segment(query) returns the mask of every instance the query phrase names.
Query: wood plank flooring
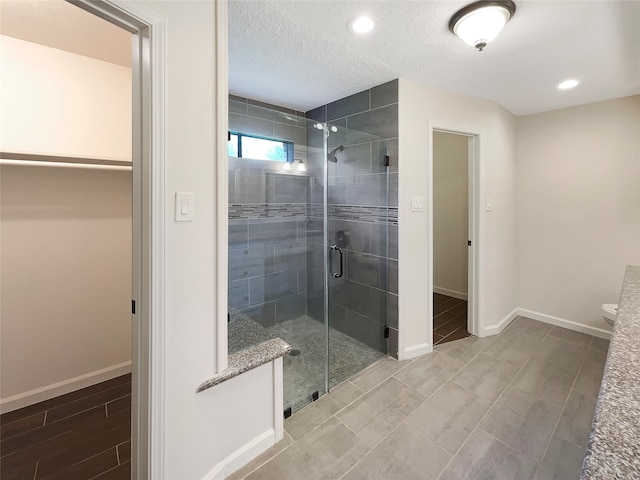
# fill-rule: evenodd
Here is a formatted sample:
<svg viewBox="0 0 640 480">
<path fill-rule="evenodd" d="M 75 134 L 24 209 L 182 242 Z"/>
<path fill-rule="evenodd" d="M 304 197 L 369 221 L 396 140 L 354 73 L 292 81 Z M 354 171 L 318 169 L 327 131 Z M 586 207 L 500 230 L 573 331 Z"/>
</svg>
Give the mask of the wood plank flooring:
<svg viewBox="0 0 640 480">
<path fill-rule="evenodd" d="M 467 329 L 467 301 L 458 299 L 440 294 L 434 292 L 433 296 L 434 320 L 434 345 L 442 344 L 448 342 L 461 339 L 469 336 L 470 334 Z"/>
<path fill-rule="evenodd" d="M 56 480 L 60 479 L 87 480 L 92 479 L 107 480 L 129 480 L 131 465 L 131 375 L 129 374 L 27 407 L 0 415 L 0 477 L 4 480 Z"/>
</svg>

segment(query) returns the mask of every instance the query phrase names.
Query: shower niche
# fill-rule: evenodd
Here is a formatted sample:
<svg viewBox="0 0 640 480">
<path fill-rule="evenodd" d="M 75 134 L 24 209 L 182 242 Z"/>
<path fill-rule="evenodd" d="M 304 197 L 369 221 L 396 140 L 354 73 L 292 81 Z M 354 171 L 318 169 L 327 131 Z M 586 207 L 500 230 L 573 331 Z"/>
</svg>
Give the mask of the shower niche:
<svg viewBox="0 0 640 480">
<path fill-rule="evenodd" d="M 387 354 L 397 355 L 397 81 L 393 81 L 319 107 L 305 113 L 234 96 L 229 99 L 229 131 L 244 136 L 242 152 L 233 144 L 229 152 L 229 354 L 233 353 L 271 338 L 279 337 L 291 345 L 293 351 L 284 358 L 284 409 L 297 410 Z M 244 142 L 254 138 L 266 141 L 266 148 L 260 151 L 245 147 Z"/>
</svg>

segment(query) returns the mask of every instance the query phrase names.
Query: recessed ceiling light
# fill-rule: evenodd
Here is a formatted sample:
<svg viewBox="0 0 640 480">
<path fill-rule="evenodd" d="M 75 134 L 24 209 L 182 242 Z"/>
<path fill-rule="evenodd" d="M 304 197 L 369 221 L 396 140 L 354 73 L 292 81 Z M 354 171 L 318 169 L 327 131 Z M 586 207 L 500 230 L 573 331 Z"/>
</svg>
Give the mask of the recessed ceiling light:
<svg viewBox="0 0 640 480">
<path fill-rule="evenodd" d="M 375 21 L 370 17 L 365 15 L 361 15 L 351 20 L 348 24 L 348 29 L 352 32 L 362 34 L 367 33 L 373 30 L 375 26 Z"/>
<path fill-rule="evenodd" d="M 562 90 L 566 90 L 571 89 L 575 87 L 579 84 L 579 81 L 574 79 L 569 79 L 564 81 L 557 85 L 557 88 Z"/>
</svg>

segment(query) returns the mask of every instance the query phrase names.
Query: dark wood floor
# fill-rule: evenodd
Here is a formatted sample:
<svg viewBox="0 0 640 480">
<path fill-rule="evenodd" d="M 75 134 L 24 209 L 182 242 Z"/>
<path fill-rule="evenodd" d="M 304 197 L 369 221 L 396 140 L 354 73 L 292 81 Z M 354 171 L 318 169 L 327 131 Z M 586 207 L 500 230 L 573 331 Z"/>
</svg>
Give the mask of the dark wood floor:
<svg viewBox="0 0 640 480">
<path fill-rule="evenodd" d="M 471 336 L 467 329 L 467 301 L 454 298 L 440 294 L 433 293 L 434 311 L 434 344 L 441 344 Z"/>
<path fill-rule="evenodd" d="M 126 375 L 105 382 L 8 413 L 0 415 L 0 479 L 5 480 L 55 480 L 69 479 L 130 480 L 131 434 L 131 375 Z"/>
</svg>

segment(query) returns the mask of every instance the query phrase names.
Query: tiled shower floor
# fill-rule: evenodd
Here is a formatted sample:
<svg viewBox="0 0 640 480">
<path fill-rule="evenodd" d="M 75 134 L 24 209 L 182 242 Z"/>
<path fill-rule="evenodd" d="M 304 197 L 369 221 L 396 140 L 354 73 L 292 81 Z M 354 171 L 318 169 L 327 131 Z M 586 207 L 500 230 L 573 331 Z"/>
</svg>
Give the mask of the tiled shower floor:
<svg viewBox="0 0 640 480">
<path fill-rule="evenodd" d="M 312 393 L 317 390 L 323 394 L 325 386 L 325 357 L 326 353 L 325 334 L 325 325 L 305 315 L 300 317 L 282 322 L 267 328 L 268 336 L 281 338 L 291 345 L 292 349 L 301 352 L 297 355 L 290 354 L 284 357 L 284 398 L 285 408 L 291 406 L 293 413 L 310 402 Z M 330 387 L 335 386 L 386 355 L 330 327 L 329 332 L 329 377 Z"/>
<path fill-rule="evenodd" d="M 291 407 L 294 412 L 310 402 L 313 392 L 317 391 L 322 395 L 325 390 L 325 364 L 326 348 L 324 324 L 317 321 L 306 315 L 285 321 L 269 327 L 265 328 L 237 311 L 231 311 L 232 320 L 229 326 L 229 354 L 233 353 L 271 338 L 279 337 L 288 343 L 294 351 L 283 358 L 284 374 L 284 407 Z M 330 327 L 329 332 L 329 378 L 330 388 L 334 387 L 386 355 Z"/>
</svg>

